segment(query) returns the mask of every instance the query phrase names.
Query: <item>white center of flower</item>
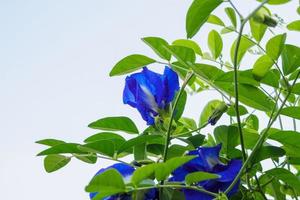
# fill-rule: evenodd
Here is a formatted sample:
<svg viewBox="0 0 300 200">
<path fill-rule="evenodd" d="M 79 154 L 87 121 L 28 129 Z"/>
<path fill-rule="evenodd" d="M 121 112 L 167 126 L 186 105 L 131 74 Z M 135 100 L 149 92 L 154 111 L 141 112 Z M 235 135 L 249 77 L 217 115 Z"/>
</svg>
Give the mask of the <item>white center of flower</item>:
<svg viewBox="0 0 300 200">
<path fill-rule="evenodd" d="M 147 98 L 146 99 L 146 103 L 150 106 L 153 111 L 158 112 L 159 109 L 154 97 L 149 90 L 149 89 L 143 86 L 141 86 L 141 88 L 145 94 Z"/>
</svg>

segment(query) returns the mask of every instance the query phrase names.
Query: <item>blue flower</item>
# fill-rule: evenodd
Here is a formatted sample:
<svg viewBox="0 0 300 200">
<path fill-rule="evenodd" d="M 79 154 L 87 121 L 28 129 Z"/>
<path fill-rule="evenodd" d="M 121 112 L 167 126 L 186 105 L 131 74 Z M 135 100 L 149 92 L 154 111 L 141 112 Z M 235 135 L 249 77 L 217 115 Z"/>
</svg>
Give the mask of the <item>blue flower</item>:
<svg viewBox="0 0 300 200">
<path fill-rule="evenodd" d="M 135 168 L 129 165 L 121 163 L 117 163 L 106 168 L 103 168 L 98 171 L 95 175 L 95 176 L 100 174 L 104 172 L 109 169 L 116 169 L 123 177 L 126 183 L 127 180 L 128 182 L 135 169 Z M 132 194 L 122 193 L 124 194 L 119 194 L 107 197 L 102 200 L 132 200 L 131 195 Z M 157 194 L 156 190 L 155 189 L 151 189 L 147 191 L 146 192 L 144 195 L 144 200 L 153 200 L 156 198 Z M 93 192 L 95 193 L 90 193 L 90 199 L 94 198 L 97 194 L 97 192 Z"/>
<path fill-rule="evenodd" d="M 177 90 L 179 90 L 179 86 L 178 75 L 170 68 L 166 66 L 164 72 L 162 75 L 154 72 L 144 67 L 142 72 L 136 73 L 126 77 L 126 81 L 125 86 L 123 93 L 123 100 L 124 104 L 128 104 L 133 107 L 137 109 L 140 113 L 142 117 L 147 123 L 149 125 L 153 125 L 155 121 L 154 118 L 159 115 L 160 111 L 165 110 L 174 97 Z"/>
<path fill-rule="evenodd" d="M 226 164 L 221 163 L 219 159 L 219 153 L 221 149 L 221 144 L 214 147 L 200 147 L 196 150 L 188 152 L 188 155 L 197 155 L 197 157 L 186 163 L 177 169 L 172 173 L 173 175 L 170 179 L 170 181 L 183 182 L 186 175 L 193 172 L 202 171 L 212 173 L 219 175 L 219 178 L 199 182 L 197 185 L 202 187 L 207 190 L 213 192 L 218 193 L 227 189 L 234 179 L 242 166 L 242 161 L 237 159 L 233 159 Z M 206 200 L 211 200 L 215 197 L 193 190 L 184 190 L 186 200 L 199 200 L 197 199 Z M 234 187 L 228 194 L 230 196 L 237 192 L 239 183 L 237 183 Z"/>
</svg>

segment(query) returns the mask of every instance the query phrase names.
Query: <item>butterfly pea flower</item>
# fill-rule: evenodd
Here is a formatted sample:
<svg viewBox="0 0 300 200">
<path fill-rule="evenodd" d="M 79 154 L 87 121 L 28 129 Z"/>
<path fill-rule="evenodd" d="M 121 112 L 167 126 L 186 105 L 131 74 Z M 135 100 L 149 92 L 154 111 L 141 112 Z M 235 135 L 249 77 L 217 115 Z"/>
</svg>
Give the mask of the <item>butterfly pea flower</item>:
<svg viewBox="0 0 300 200">
<path fill-rule="evenodd" d="M 150 70 L 145 66 L 142 71 L 143 72 L 135 73 L 127 77 L 125 81 L 125 87 L 123 93 L 123 102 L 138 110 L 142 117 L 147 123 L 149 125 L 153 125 L 155 122 L 155 117 L 166 110 L 174 98 L 176 93 L 179 89 L 179 84 L 178 75 L 170 68 L 166 66 L 163 74 L 159 74 L 154 72 Z"/>
<path fill-rule="evenodd" d="M 130 179 L 132 175 L 135 170 L 135 168 L 130 165 L 129 165 L 122 163 L 118 163 L 105 168 L 103 168 L 98 171 L 95 175 L 95 176 L 100 174 L 104 172 L 109 169 L 114 169 L 116 170 L 122 175 L 125 182 L 129 182 Z M 106 197 L 102 200 L 132 200 L 131 194 L 127 193 L 121 193 L 123 194 L 118 194 Z M 152 200 L 156 199 L 157 194 L 156 191 L 157 190 L 151 189 L 144 194 L 144 199 L 142 200 Z M 89 194 L 91 200 L 92 199 L 99 193 L 96 192 L 94 192 Z"/>
<path fill-rule="evenodd" d="M 200 171 L 217 174 L 220 178 L 202 181 L 197 183 L 196 185 L 203 187 L 205 190 L 216 193 L 223 192 L 227 189 L 234 179 L 242 166 L 242 161 L 237 159 L 230 160 L 227 164 L 223 164 L 219 159 L 219 155 L 221 148 L 221 144 L 213 147 L 200 147 L 195 150 L 191 151 L 186 154 L 191 155 L 195 155 L 195 158 L 176 169 L 172 174 L 172 176 L 169 181 L 184 182 L 185 178 L 187 174 Z M 211 200 L 215 198 L 208 194 L 193 190 L 185 189 L 183 190 L 186 200 Z M 228 194 L 228 197 L 236 193 L 238 189 L 239 181 Z"/>
</svg>

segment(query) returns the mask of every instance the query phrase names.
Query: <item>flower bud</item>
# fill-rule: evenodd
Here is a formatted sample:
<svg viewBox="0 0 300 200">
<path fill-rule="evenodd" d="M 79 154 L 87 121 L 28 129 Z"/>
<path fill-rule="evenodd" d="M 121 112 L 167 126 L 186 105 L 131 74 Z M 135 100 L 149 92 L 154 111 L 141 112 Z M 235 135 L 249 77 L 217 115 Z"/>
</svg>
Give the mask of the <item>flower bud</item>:
<svg viewBox="0 0 300 200">
<path fill-rule="evenodd" d="M 264 7 L 263 7 L 257 11 L 253 17 L 253 20 L 259 23 L 265 24 L 266 25 L 270 27 L 276 27 L 277 25 L 277 21 L 273 18 L 272 18 L 270 13 L 268 9 Z"/>
<path fill-rule="evenodd" d="M 216 108 L 210 117 L 209 116 L 208 122 L 209 124 L 214 125 L 216 124 L 219 119 L 220 119 L 224 112 L 225 113 L 227 111 L 228 107 L 224 102 L 221 102 Z"/>
</svg>

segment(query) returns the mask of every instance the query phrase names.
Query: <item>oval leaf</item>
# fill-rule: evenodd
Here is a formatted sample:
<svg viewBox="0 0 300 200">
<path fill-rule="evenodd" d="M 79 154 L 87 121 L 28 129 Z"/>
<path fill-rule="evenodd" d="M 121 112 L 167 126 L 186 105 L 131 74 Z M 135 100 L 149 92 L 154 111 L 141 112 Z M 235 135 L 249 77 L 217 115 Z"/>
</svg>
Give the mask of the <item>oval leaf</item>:
<svg viewBox="0 0 300 200">
<path fill-rule="evenodd" d="M 70 162 L 71 159 L 72 158 L 61 155 L 49 155 L 45 157 L 44 162 L 44 167 L 46 171 L 46 172 L 50 173 L 55 171 L 65 166 Z"/>
<path fill-rule="evenodd" d="M 267 55 L 271 57 L 272 59 L 277 60 L 281 53 L 283 49 L 285 41 L 286 41 L 286 35 L 285 33 L 283 34 L 277 35 L 273 37 L 267 42 L 266 47 L 266 51 Z"/>
<path fill-rule="evenodd" d="M 300 31 L 300 20 L 295 20 L 297 21 L 294 21 L 288 24 L 287 27 L 289 30 L 294 31 Z"/>
<path fill-rule="evenodd" d="M 138 54 L 134 54 L 124 58 L 121 60 L 114 66 L 109 75 L 111 76 L 122 75 L 135 71 L 145 66 L 153 63 L 156 62 L 155 60 L 146 56 Z"/>
<path fill-rule="evenodd" d="M 130 118 L 121 116 L 119 117 L 108 117 L 100 119 L 88 125 L 88 127 L 95 129 L 113 131 L 121 131 L 126 132 L 130 134 L 138 134 L 139 132 L 136 126 L 132 120 Z"/>
<path fill-rule="evenodd" d="M 197 183 L 205 180 L 216 179 L 221 177 L 219 175 L 205 172 L 198 171 L 200 172 L 196 172 L 190 173 L 185 177 L 185 181 L 187 185 L 192 185 L 193 183 Z"/>
<path fill-rule="evenodd" d="M 155 53 L 163 59 L 168 60 L 168 62 L 171 58 L 171 54 L 164 48 L 169 45 L 168 42 L 161 38 L 157 37 L 144 37 L 146 38 L 142 38 L 142 42 L 143 40 L 147 45 L 153 49 Z"/>
<path fill-rule="evenodd" d="M 192 4 L 188 10 L 186 18 L 186 26 L 187 38 L 192 38 L 199 30 L 204 23 L 205 23 L 209 16 L 213 11 L 215 9 L 224 1 L 221 0 L 194 0 Z"/>
<path fill-rule="evenodd" d="M 272 66 L 273 66 L 273 61 L 269 56 L 265 55 L 264 55 L 260 57 L 259 57 L 255 63 L 253 67 L 253 68 L 252 72 L 254 76 L 257 80 L 261 80 L 269 71 Z"/>
<path fill-rule="evenodd" d="M 208 45 L 211 52 L 215 60 L 216 59 L 220 56 L 220 55 L 222 51 L 223 46 L 223 42 L 221 37 L 219 33 L 217 31 L 213 30 L 209 33 L 208 38 Z"/>
<path fill-rule="evenodd" d="M 183 39 L 180 39 L 176 40 L 172 43 L 173 45 L 187 47 L 193 49 L 195 53 L 201 56 L 202 56 L 202 51 L 199 45 L 195 42 L 191 40 Z"/>
</svg>

